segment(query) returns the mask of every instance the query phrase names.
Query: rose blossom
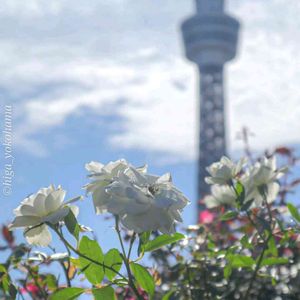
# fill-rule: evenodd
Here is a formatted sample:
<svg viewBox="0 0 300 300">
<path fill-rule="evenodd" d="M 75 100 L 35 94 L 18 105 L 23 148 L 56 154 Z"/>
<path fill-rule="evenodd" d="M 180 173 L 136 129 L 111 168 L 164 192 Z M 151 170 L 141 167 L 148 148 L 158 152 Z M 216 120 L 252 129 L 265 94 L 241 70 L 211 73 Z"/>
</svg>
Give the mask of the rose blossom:
<svg viewBox="0 0 300 300">
<path fill-rule="evenodd" d="M 174 232 L 174 223 L 182 221 L 180 214 L 182 210 L 189 202 L 181 192 L 172 184 L 172 180 L 170 174 L 166 174 L 162 176 L 151 175 L 146 173 L 147 169 L 146 166 L 141 168 L 135 168 L 127 163 L 124 159 L 104 165 L 93 162 L 87 165 L 87 169 L 91 172 L 91 176 L 94 181 L 86 186 L 87 191 L 92 193 L 95 207 L 97 213 L 106 212 L 106 211 L 119 216 L 123 225 L 129 229 L 139 233 L 144 231 L 155 230 L 159 230 L 164 233 L 170 233 Z"/>
<path fill-rule="evenodd" d="M 28 243 L 43 246 L 48 246 L 51 242 L 51 234 L 46 224 L 47 223 L 56 224 L 64 219 L 71 209 L 76 216 L 78 213 L 78 207 L 68 204 L 80 198 L 77 198 L 66 203 L 63 203 L 66 193 L 59 185 L 57 189 L 52 185 L 47 188 L 42 188 L 36 193 L 31 195 L 22 201 L 20 206 L 19 206 L 14 210 L 15 218 L 10 226 L 10 229 L 20 228 L 24 228 L 24 235 Z"/>
</svg>

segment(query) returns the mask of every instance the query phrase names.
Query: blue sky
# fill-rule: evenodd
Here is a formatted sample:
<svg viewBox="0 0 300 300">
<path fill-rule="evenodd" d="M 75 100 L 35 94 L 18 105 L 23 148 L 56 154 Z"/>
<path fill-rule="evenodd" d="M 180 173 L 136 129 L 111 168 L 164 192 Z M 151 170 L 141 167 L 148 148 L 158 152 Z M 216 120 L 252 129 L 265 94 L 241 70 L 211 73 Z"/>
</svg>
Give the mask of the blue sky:
<svg viewBox="0 0 300 300">
<path fill-rule="evenodd" d="M 15 157 L 12 196 L 1 198 L 0 223 L 12 220 L 12 210 L 27 195 L 50 183 L 61 184 L 68 192 L 68 198 L 83 194 L 82 186 L 86 183 L 84 164 L 92 160 L 106 162 L 120 158 L 125 158 L 135 165 L 149 164 L 150 172 L 161 174 L 170 170 L 176 184 L 195 203 L 196 172 L 197 100 L 198 78 L 195 67 L 184 58 L 179 26 L 182 21 L 193 13 L 193 2 L 185 0 L 112 0 L 108 1 L 94 0 L 52 0 L 2 0 L 0 6 L 0 96 L 1 106 L 13 104 L 14 120 L 14 134 L 13 153 Z M 262 0 L 241 1 L 231 0 L 228 4 L 228 11 L 243 21 L 238 58 L 228 65 L 226 72 L 229 142 L 230 150 L 233 155 L 240 152 L 242 144 L 235 138 L 242 126 L 247 126 L 255 134 L 251 141 L 253 150 L 258 151 L 278 145 L 287 144 L 299 149 L 300 139 L 299 72 L 300 58 L 299 20 L 300 6 L 299 0 L 291 0 L 288 7 L 285 0 L 266 1 Z M 94 228 L 105 248 L 115 243 L 111 238 L 112 230 L 102 217 L 94 217 L 91 199 L 86 199 L 81 203 L 80 222 Z M 195 204 L 191 204 L 184 212 L 185 225 L 196 221 Z"/>
</svg>

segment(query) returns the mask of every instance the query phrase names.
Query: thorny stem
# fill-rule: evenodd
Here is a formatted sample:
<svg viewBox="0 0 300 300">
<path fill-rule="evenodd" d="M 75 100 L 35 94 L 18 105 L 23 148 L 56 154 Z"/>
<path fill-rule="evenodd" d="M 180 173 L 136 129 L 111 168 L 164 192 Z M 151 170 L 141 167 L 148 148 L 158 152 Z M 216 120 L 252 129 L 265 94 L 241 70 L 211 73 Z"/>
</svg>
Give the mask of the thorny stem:
<svg viewBox="0 0 300 300">
<path fill-rule="evenodd" d="M 119 217 L 117 216 L 115 216 L 115 227 L 120 243 L 122 250 L 122 254 L 123 252 L 122 258 L 124 262 L 127 272 L 129 285 L 135 294 L 138 300 L 143 300 L 143 298 L 139 293 L 135 285 L 133 280 L 133 276 L 130 269 L 129 262 L 129 257 L 127 260 L 126 255 L 124 244 L 122 240 L 121 234 L 119 226 Z"/>
</svg>

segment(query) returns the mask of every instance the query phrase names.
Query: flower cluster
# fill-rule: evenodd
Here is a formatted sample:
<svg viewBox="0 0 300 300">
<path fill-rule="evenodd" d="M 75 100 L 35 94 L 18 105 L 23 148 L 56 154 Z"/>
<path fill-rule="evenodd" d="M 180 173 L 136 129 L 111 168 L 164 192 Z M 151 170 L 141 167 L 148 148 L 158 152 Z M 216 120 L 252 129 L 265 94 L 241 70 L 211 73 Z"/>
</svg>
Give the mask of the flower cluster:
<svg viewBox="0 0 300 300">
<path fill-rule="evenodd" d="M 85 186 L 88 193 L 92 193 L 96 213 L 102 213 L 106 211 L 118 216 L 125 227 L 138 233 L 153 230 L 157 230 L 169 234 L 174 232 L 174 228 L 175 222 L 181 222 L 181 211 L 189 202 L 185 196 L 173 185 L 171 175 L 168 173 L 161 176 L 151 175 L 147 173 L 147 166 L 136 168 L 129 164 L 123 159 L 103 165 L 97 162 L 91 162 L 85 166 L 90 173 L 91 182 Z"/>
<path fill-rule="evenodd" d="M 275 156 L 268 158 L 264 157 L 262 160 L 257 162 L 253 165 L 248 165 L 246 159 L 241 159 L 236 165 L 228 157 L 222 157 L 220 161 L 213 164 L 206 169 L 211 176 L 206 178 L 207 184 L 212 184 L 211 191 L 211 195 L 206 196 L 204 200 L 208 208 L 211 208 L 222 205 L 236 206 L 237 192 L 235 189 L 235 183 L 238 182 L 244 187 L 244 202 L 252 201 L 251 206 L 254 207 L 260 207 L 265 200 L 269 203 L 275 200 L 279 192 L 279 186 L 278 179 L 287 172 L 287 167 L 277 169 Z"/>
<path fill-rule="evenodd" d="M 147 174 L 147 166 L 136 168 L 124 160 L 119 160 L 105 165 L 93 161 L 87 164 L 86 167 L 90 174 L 91 182 L 84 186 L 88 194 L 92 194 L 95 210 L 97 214 L 108 212 L 118 217 L 125 227 L 138 233 L 157 230 L 167 234 L 174 233 L 174 227 L 176 222 L 182 222 L 181 213 L 183 209 L 189 202 L 185 196 L 173 185 L 170 173 L 159 176 Z M 61 223 L 71 210 L 76 217 L 78 214 L 78 207 L 70 204 L 81 198 L 80 196 L 65 203 L 63 203 L 66 193 L 60 186 L 56 189 L 52 184 L 47 188 L 42 188 L 36 193 L 31 195 L 21 202 L 21 205 L 14 210 L 16 216 L 14 220 L 10 225 L 10 229 L 20 228 L 24 228 L 24 235 L 28 243 L 43 246 L 49 245 L 51 241 L 51 234 L 47 226 L 53 226 Z M 84 227 L 80 227 L 84 232 Z"/>
</svg>

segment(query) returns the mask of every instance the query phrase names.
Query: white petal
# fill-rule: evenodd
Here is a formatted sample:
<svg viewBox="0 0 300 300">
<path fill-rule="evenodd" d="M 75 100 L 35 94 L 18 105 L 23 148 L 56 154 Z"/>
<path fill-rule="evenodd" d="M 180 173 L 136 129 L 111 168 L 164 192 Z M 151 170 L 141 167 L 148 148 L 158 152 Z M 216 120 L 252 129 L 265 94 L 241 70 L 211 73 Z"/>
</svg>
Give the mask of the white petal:
<svg viewBox="0 0 300 300">
<path fill-rule="evenodd" d="M 107 211 L 107 205 L 110 199 L 110 195 L 105 192 L 105 187 L 98 187 L 93 193 L 93 202 L 96 213 L 96 214 L 100 214 Z"/>
<path fill-rule="evenodd" d="M 146 185 L 148 183 L 147 180 L 143 174 L 138 171 L 134 168 L 132 167 L 128 167 L 124 172 L 130 179 L 133 182 L 138 185 Z"/>
<path fill-rule="evenodd" d="M 51 255 L 50 254 L 50 259 L 53 260 L 62 260 L 69 257 L 68 253 L 66 252 L 64 253 L 55 253 Z"/>
<path fill-rule="evenodd" d="M 85 164 L 85 167 L 87 171 L 95 173 L 101 172 L 102 168 L 103 170 L 104 165 L 100 163 L 95 161 L 91 161 L 90 163 Z"/>
<path fill-rule="evenodd" d="M 20 206 L 20 211 L 21 215 L 26 216 L 33 216 L 37 213 L 36 212 L 33 206 L 27 205 L 25 204 Z"/>
<path fill-rule="evenodd" d="M 25 230 L 24 235 L 26 239 L 29 244 L 34 244 L 40 246 L 44 246 L 44 247 L 48 246 L 51 242 L 52 239 L 51 234 L 49 230 L 46 225 L 45 226 L 44 224 L 40 226 L 35 228 Z"/>
<path fill-rule="evenodd" d="M 49 222 L 53 224 L 57 224 L 58 222 L 63 220 L 68 214 L 70 210 L 70 208 L 68 207 L 63 207 L 53 213 L 42 218 L 42 221 L 45 222 Z"/>
<path fill-rule="evenodd" d="M 280 185 L 276 182 L 271 182 L 273 183 L 268 184 L 267 189 L 267 201 L 268 203 L 273 202 L 276 198 L 278 194 L 280 189 Z"/>
<path fill-rule="evenodd" d="M 172 178 L 170 173 L 167 173 L 158 178 L 157 182 L 158 184 L 161 183 L 168 182 L 172 182 Z"/>
<path fill-rule="evenodd" d="M 39 194 L 41 193 L 37 194 L 34 200 L 33 206 L 35 210 L 37 215 L 39 216 L 43 216 L 47 214 L 45 207 L 45 202 L 46 196 L 43 194 Z"/>
<path fill-rule="evenodd" d="M 147 164 L 144 165 L 140 167 L 137 167 L 136 170 L 144 174 L 146 174 L 148 166 Z"/>
<path fill-rule="evenodd" d="M 10 226 L 10 228 L 24 227 L 33 226 L 34 226 L 41 223 L 42 222 L 40 217 L 34 216 L 17 216 L 14 220 Z"/>
<path fill-rule="evenodd" d="M 53 212 L 57 210 L 61 205 L 64 199 L 66 193 L 67 192 L 61 189 L 59 189 L 52 192 L 46 197 L 45 202 L 45 209 L 47 213 Z"/>
</svg>

